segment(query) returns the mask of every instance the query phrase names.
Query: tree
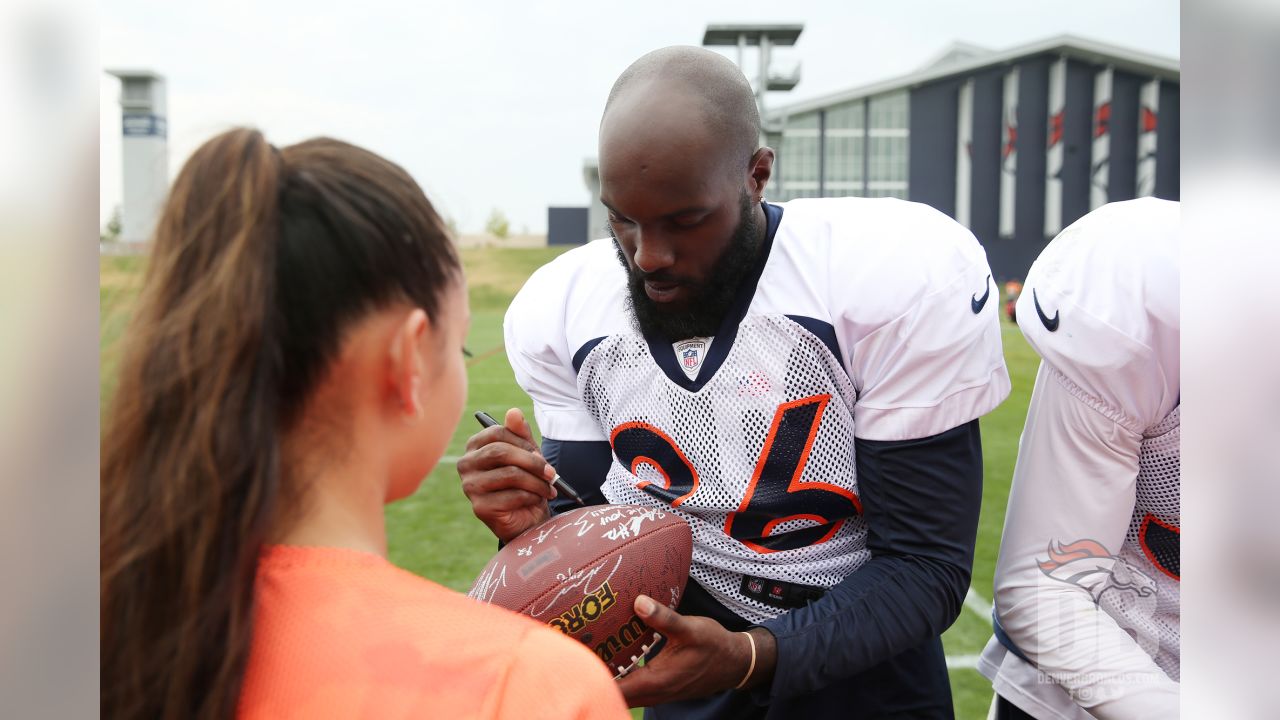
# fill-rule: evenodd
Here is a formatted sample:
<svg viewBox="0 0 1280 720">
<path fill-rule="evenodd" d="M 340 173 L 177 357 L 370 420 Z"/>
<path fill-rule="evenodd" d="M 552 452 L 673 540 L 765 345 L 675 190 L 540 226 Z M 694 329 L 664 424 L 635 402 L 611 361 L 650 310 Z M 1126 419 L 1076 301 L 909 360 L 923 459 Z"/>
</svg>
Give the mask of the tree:
<svg viewBox="0 0 1280 720">
<path fill-rule="evenodd" d="M 121 212 L 119 206 L 115 206 L 111 216 L 100 233 L 100 242 L 114 242 L 119 240 L 121 231 Z"/>
<path fill-rule="evenodd" d="M 487 220 L 485 228 L 488 233 L 498 238 L 505 239 L 509 233 L 509 222 L 503 213 L 495 207 Z"/>
</svg>

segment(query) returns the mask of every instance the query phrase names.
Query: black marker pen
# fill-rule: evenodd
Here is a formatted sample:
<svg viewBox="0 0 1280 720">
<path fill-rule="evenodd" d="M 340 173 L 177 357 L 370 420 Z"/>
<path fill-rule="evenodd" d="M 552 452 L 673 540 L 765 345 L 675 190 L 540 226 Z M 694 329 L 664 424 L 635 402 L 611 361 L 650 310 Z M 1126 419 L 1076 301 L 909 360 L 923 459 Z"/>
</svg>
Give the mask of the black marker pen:
<svg viewBox="0 0 1280 720">
<path fill-rule="evenodd" d="M 585 507 L 586 504 L 579 494 L 565 481 L 564 481 L 557 472 L 551 483 L 558 491 L 566 496 L 577 504 Z M 483 411 L 478 411 L 473 414 L 483 427 L 491 427 L 499 424 L 493 417 Z"/>
</svg>

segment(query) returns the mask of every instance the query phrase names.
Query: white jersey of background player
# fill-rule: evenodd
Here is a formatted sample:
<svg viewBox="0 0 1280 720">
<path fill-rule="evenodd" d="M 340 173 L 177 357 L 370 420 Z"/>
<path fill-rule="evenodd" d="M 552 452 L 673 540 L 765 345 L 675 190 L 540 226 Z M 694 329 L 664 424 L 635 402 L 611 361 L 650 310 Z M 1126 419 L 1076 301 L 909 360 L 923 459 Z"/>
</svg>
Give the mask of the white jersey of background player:
<svg viewBox="0 0 1280 720">
<path fill-rule="evenodd" d="M 1019 326 L 1042 360 L 1021 441 L 995 579 L 996 633 L 981 656 L 980 669 L 1002 697 L 1037 718 L 1090 718 L 1176 717 L 1178 713 L 1180 612 L 1179 595 L 1180 462 L 1179 438 L 1179 205 L 1170 201 L 1143 199 L 1106 205 L 1074 223 L 1049 244 L 1030 269 L 1016 312 Z"/>
</svg>

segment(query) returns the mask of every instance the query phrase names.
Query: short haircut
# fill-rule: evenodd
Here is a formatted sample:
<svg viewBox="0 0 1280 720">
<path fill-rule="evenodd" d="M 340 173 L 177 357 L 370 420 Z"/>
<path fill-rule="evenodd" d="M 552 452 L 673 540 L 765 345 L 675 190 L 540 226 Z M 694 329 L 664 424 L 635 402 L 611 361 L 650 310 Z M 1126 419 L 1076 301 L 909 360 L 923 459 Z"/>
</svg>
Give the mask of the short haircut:
<svg viewBox="0 0 1280 720">
<path fill-rule="evenodd" d="M 732 61 L 712 51 L 692 46 L 671 46 L 647 53 L 626 68 L 614 83 L 607 100 L 604 115 L 608 113 L 615 100 L 627 92 L 650 81 L 662 83 L 664 87 L 684 88 L 701 99 L 704 119 L 716 134 L 729 140 L 735 152 L 741 152 L 745 163 L 759 146 L 761 121 L 757 104 L 750 84 L 742 72 Z"/>
</svg>

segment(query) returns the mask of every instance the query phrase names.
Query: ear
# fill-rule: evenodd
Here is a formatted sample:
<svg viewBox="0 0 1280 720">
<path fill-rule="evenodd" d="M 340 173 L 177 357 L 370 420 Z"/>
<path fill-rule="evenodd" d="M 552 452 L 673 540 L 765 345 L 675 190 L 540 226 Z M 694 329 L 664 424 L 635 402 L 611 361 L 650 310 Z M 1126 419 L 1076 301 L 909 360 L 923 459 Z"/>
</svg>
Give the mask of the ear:
<svg viewBox="0 0 1280 720">
<path fill-rule="evenodd" d="M 763 198 L 765 188 L 771 177 L 776 153 L 770 148 L 761 146 L 753 155 L 749 165 L 749 176 L 748 189 L 754 202 L 758 204 Z"/>
<path fill-rule="evenodd" d="M 407 417 L 419 418 L 423 412 L 420 390 L 429 360 L 422 351 L 422 340 L 429 328 L 429 321 L 423 309 L 415 308 L 405 314 L 396 326 L 389 349 L 389 376 L 390 388 L 402 411 Z"/>
</svg>

